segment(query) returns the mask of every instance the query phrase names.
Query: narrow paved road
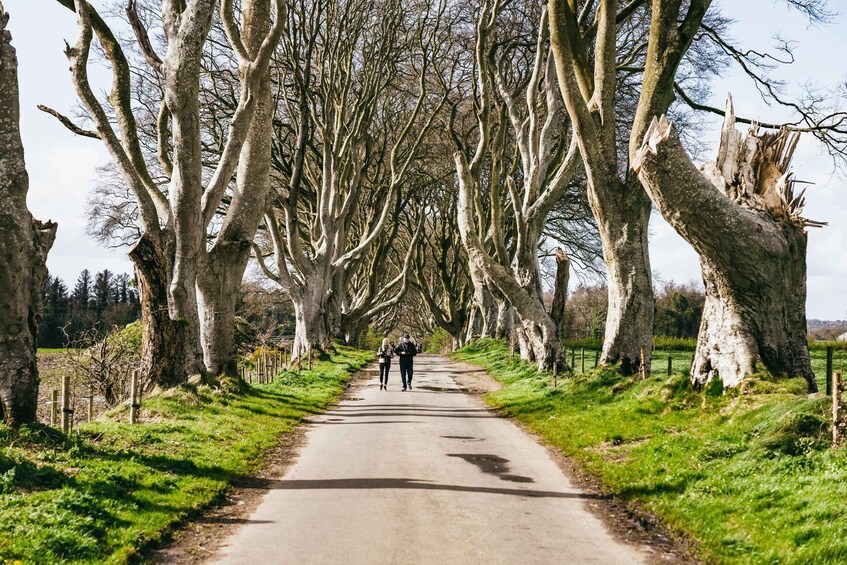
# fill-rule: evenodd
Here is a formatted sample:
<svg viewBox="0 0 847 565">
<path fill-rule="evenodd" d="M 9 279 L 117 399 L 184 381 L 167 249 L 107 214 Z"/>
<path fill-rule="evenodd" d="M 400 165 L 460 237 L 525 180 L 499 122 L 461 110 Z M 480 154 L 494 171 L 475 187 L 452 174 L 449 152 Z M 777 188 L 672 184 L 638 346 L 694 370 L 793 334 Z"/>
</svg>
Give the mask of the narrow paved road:
<svg viewBox="0 0 847 565">
<path fill-rule="evenodd" d="M 636 549 L 615 540 L 600 520 L 586 510 L 583 501 L 591 496 L 574 487 L 541 445 L 510 421 L 496 416 L 457 388 L 450 375 L 463 368 L 442 357 L 423 356 L 417 357 L 414 390 L 401 393 L 397 366 L 393 366 L 389 391 L 380 391 L 375 370 L 354 397 L 319 418 L 307 433 L 307 441 L 296 463 L 277 481 L 245 525 L 226 541 L 217 559 L 218 563 L 259 565 L 267 563 L 318 564 L 412 564 L 643 563 L 644 557 Z"/>
</svg>

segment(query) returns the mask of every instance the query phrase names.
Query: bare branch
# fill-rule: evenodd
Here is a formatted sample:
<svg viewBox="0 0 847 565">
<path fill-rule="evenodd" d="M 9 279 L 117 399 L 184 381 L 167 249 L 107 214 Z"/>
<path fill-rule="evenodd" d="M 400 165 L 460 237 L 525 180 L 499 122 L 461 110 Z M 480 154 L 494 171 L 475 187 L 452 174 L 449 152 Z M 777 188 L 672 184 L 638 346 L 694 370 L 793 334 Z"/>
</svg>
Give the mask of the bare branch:
<svg viewBox="0 0 847 565">
<path fill-rule="evenodd" d="M 47 106 L 39 104 L 37 108 L 42 111 L 53 116 L 69 130 L 77 135 L 97 139 L 102 139 L 101 135 L 98 132 L 82 128 L 72 122 L 70 118 Z"/>
</svg>

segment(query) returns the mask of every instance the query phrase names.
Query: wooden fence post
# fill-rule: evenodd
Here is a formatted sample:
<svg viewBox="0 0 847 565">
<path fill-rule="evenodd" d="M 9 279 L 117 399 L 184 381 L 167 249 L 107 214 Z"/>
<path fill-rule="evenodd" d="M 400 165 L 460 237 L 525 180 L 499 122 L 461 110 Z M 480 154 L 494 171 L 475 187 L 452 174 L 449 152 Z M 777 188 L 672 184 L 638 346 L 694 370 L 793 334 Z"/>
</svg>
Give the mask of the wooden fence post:
<svg viewBox="0 0 847 565">
<path fill-rule="evenodd" d="M 581 348 L 581 373 L 585 373 L 585 347 Z"/>
<path fill-rule="evenodd" d="M 58 389 L 53 389 L 51 393 L 51 426 L 56 426 L 58 423 L 58 415 L 59 393 Z"/>
<path fill-rule="evenodd" d="M 88 402 L 88 422 L 93 421 L 94 417 L 94 387 L 90 386 Z"/>
<path fill-rule="evenodd" d="M 671 376 L 672 374 L 673 368 L 672 370 L 673 359 L 671 355 L 668 356 L 667 365 L 667 376 Z"/>
<path fill-rule="evenodd" d="M 831 395 L 832 393 L 833 360 L 833 346 L 827 346 L 826 351 L 826 395 Z"/>
<path fill-rule="evenodd" d="M 137 369 L 132 371 L 131 377 L 130 396 L 130 424 L 136 424 L 138 419 L 138 411 L 140 408 L 140 404 L 138 400 L 138 380 L 139 372 Z"/>
<path fill-rule="evenodd" d="M 641 379 L 644 380 L 647 378 L 647 371 L 644 347 L 642 346 L 640 350 L 641 354 Z"/>
<path fill-rule="evenodd" d="M 594 368 L 596 369 L 599 365 L 600 350 L 599 349 L 595 351 L 595 355 Z"/>
<path fill-rule="evenodd" d="M 572 348 L 571 351 L 571 361 L 570 365 L 572 369 L 575 369 L 575 348 Z"/>
<path fill-rule="evenodd" d="M 842 384 L 841 380 L 842 374 L 840 371 L 834 374 L 834 377 L 832 389 L 832 396 L 833 400 L 832 407 L 832 447 L 838 447 L 841 440 L 840 404 L 841 402 Z"/>
<path fill-rule="evenodd" d="M 64 433 L 68 433 L 70 429 L 73 410 L 70 406 L 70 375 L 64 375 L 62 382 L 62 430 Z"/>
<path fill-rule="evenodd" d="M 309 371 L 312 371 L 313 365 L 313 348 L 309 346 L 309 350 L 308 367 Z"/>
</svg>

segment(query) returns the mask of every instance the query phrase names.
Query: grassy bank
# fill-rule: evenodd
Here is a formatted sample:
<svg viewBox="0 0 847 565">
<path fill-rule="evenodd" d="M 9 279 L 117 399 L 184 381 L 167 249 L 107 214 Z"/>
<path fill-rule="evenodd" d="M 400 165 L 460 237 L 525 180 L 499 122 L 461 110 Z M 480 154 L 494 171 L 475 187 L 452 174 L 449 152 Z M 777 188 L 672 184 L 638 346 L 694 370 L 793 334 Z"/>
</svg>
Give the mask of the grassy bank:
<svg viewBox="0 0 847 565">
<path fill-rule="evenodd" d="M 661 518 L 671 530 L 687 535 L 695 544 L 699 557 L 711 563 L 847 563 L 847 451 L 829 449 L 828 398 L 808 399 L 801 379 L 776 383 L 750 382 L 738 393 L 720 394 L 719 387 L 697 393 L 688 386 L 686 374 L 654 375 L 639 383 L 606 369 L 560 381 L 558 389 L 552 389 L 550 376 L 509 357 L 506 344 L 482 339 L 456 353 L 455 358 L 479 365 L 507 386 L 487 396 L 487 401 L 528 425 L 603 481 L 610 493 L 638 503 Z"/>
<path fill-rule="evenodd" d="M 139 553 L 142 548 L 162 538 L 172 528 L 221 498 L 233 481 L 257 468 L 264 454 L 307 415 L 321 412 L 340 395 L 353 372 L 372 360 L 372 353 L 341 347 L 338 354 L 297 375 L 286 373 L 271 384 L 246 387 L 245 391 L 225 393 L 205 387 L 183 387 L 143 401 L 142 425 L 126 425 L 126 408 L 115 410 L 103 420 L 84 425 L 68 437 L 48 427 L 25 428 L 15 431 L 0 425 L 0 562 L 18 560 L 28 563 L 82 562 L 97 563 L 123 563 Z"/>
</svg>

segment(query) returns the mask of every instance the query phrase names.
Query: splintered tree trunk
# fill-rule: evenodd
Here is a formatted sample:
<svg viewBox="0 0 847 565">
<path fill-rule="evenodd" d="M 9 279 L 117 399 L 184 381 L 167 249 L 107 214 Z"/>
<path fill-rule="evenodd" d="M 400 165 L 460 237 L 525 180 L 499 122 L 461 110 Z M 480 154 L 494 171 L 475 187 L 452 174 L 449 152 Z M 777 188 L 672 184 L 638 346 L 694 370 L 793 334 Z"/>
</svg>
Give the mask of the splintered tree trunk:
<svg viewBox="0 0 847 565">
<path fill-rule="evenodd" d="M 795 198 L 789 164 L 799 135 L 785 131 L 763 132 L 753 125 L 745 136 L 735 129 L 735 119 L 730 99 L 717 160 L 697 170 L 687 156 L 672 125 L 664 118 L 654 121 L 632 166 L 663 215 L 700 255 L 706 298 L 691 379 L 697 387 L 719 377 L 726 388 L 738 385 L 746 375 L 764 370 L 774 376 L 805 377 L 810 391 L 817 391 L 806 340 L 806 227 L 823 225 L 800 217 L 804 201 L 801 194 Z"/>
<path fill-rule="evenodd" d="M 180 385 L 187 381 L 186 362 L 186 348 L 189 335 L 187 326 L 184 322 L 172 320 L 169 313 L 168 303 L 169 297 L 168 292 L 169 270 L 167 261 L 163 251 L 144 233 L 130 250 L 128 255 L 135 267 L 140 296 L 142 331 L 142 347 L 140 371 L 156 386 L 168 388 Z"/>
<path fill-rule="evenodd" d="M 0 417 L 6 424 L 14 426 L 35 421 L 39 383 L 36 359 L 36 335 L 41 316 L 42 296 L 42 284 L 47 272 L 45 261 L 55 238 L 56 226 L 53 222 L 42 223 L 32 218 L 26 206 L 28 179 L 19 127 L 20 118 L 16 52 L 11 43 L 11 34 L 6 29 L 9 17 L 0 3 L 0 255 L 4 264 L 0 270 Z"/>
<path fill-rule="evenodd" d="M 557 248 L 555 252 L 557 267 L 553 300 L 551 308 L 551 316 L 556 327 L 556 334 L 559 341 L 564 340 L 564 328 L 570 267 L 570 262 L 568 256 L 563 252 L 561 248 Z"/>
</svg>

